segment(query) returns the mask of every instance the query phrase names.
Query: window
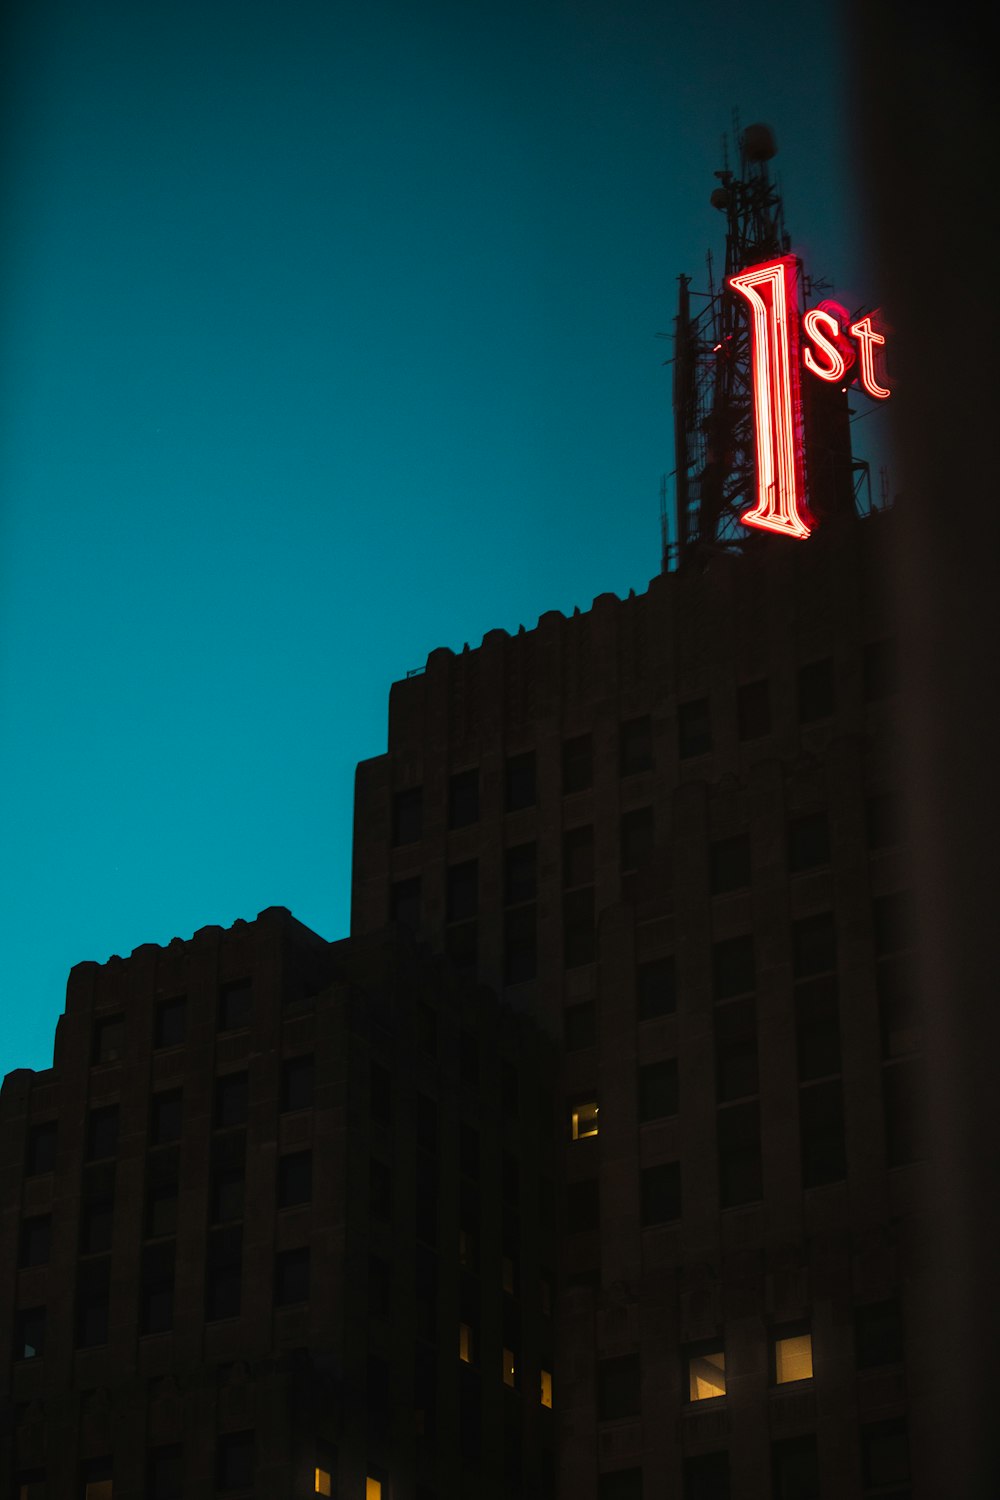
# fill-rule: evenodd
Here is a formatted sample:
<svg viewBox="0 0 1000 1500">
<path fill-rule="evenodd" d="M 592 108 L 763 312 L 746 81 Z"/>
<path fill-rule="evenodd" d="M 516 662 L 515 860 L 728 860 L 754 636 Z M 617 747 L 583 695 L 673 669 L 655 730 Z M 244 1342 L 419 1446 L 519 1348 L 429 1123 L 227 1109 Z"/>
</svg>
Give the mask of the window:
<svg viewBox="0 0 1000 1500">
<path fill-rule="evenodd" d="M 28 1133 L 25 1166 L 25 1175 L 29 1177 L 45 1174 L 54 1171 L 57 1139 L 57 1123 L 52 1121 L 30 1125 Z"/>
<path fill-rule="evenodd" d="M 448 867 L 446 885 L 446 918 L 448 922 L 460 921 L 476 916 L 478 908 L 478 863 L 475 859 Z"/>
<path fill-rule="evenodd" d="M 676 1010 L 676 984 L 674 958 L 669 956 L 639 964 L 636 969 L 636 992 L 637 1016 L 640 1021 L 671 1013 Z"/>
<path fill-rule="evenodd" d="M 89 1459 L 82 1464 L 80 1472 L 83 1500 L 112 1500 L 113 1494 L 112 1461 L 111 1456 Z"/>
<path fill-rule="evenodd" d="M 389 1314 L 391 1303 L 391 1268 L 389 1263 L 377 1255 L 370 1255 L 368 1265 L 369 1269 L 368 1282 L 369 1312 L 385 1317 Z"/>
<path fill-rule="evenodd" d="M 882 957 L 910 947 L 913 942 L 913 924 L 912 897 L 910 891 L 899 891 L 876 898 L 873 904 L 874 930 L 876 955 Z"/>
<path fill-rule="evenodd" d="M 737 703 L 738 713 L 738 731 L 740 740 L 745 741 L 763 737 L 770 732 L 770 719 L 769 686 L 766 678 L 739 686 Z"/>
<path fill-rule="evenodd" d="M 535 978 L 537 971 L 537 943 L 536 910 L 534 903 L 507 910 L 504 919 L 504 983 L 510 985 L 523 983 Z"/>
<path fill-rule="evenodd" d="M 278 1252 L 275 1261 L 275 1306 L 287 1306 L 307 1302 L 309 1297 L 310 1252 L 308 1247 L 299 1247 Z"/>
<path fill-rule="evenodd" d="M 479 1081 L 479 1040 L 477 1035 L 469 1030 L 463 1029 L 460 1034 L 459 1043 L 459 1062 L 461 1078 L 463 1083 L 473 1087 L 477 1086 Z"/>
<path fill-rule="evenodd" d="M 536 844 L 532 842 L 510 848 L 505 851 L 504 864 L 504 899 L 507 906 L 518 905 L 535 899 L 537 886 L 536 871 Z"/>
<path fill-rule="evenodd" d="M 120 1014 L 95 1021 L 93 1030 L 92 1063 L 96 1065 L 122 1061 L 124 1046 L 124 1017 Z"/>
<path fill-rule="evenodd" d="M 678 705 L 678 733 L 679 755 L 682 760 L 709 752 L 712 747 L 711 725 L 708 699 L 697 699 Z"/>
<path fill-rule="evenodd" d="M 830 844 L 828 820 L 826 812 L 817 812 L 795 819 L 790 823 L 788 833 L 788 855 L 789 869 L 793 874 L 830 864 Z"/>
<path fill-rule="evenodd" d="M 183 1488 L 182 1448 L 179 1444 L 159 1446 L 151 1450 L 147 1459 L 147 1478 L 146 1493 L 149 1500 L 182 1500 Z"/>
<path fill-rule="evenodd" d="M 86 1156 L 87 1162 L 113 1157 L 117 1150 L 119 1112 L 117 1104 L 104 1107 L 91 1110 L 88 1118 Z"/>
<path fill-rule="evenodd" d="M 749 887 L 751 880 L 750 840 L 748 834 L 740 834 L 711 844 L 710 874 L 712 895 L 720 895 Z"/>
<path fill-rule="evenodd" d="M 314 1494 L 327 1497 L 332 1496 L 332 1474 L 330 1470 L 317 1466 L 314 1470 Z"/>
<path fill-rule="evenodd" d="M 613 1420 L 638 1415 L 640 1408 L 640 1368 L 638 1354 L 616 1358 L 600 1360 L 598 1364 L 598 1415 L 600 1420 Z"/>
<path fill-rule="evenodd" d="M 898 1167 L 922 1159 L 924 1153 L 921 1109 L 925 1096 L 920 1058 L 914 1057 L 882 1068 L 883 1098 L 886 1139 L 886 1158 L 888 1167 Z"/>
<path fill-rule="evenodd" d="M 759 1107 L 755 1100 L 717 1110 L 720 1203 L 722 1208 L 732 1208 L 760 1200 L 762 1196 L 762 1172 L 760 1146 Z"/>
<path fill-rule="evenodd" d="M 176 1234 L 179 1187 L 178 1162 L 175 1148 L 169 1148 L 148 1157 L 147 1165 L 145 1216 L 145 1232 L 147 1239 Z"/>
<path fill-rule="evenodd" d="M 637 1468 L 625 1470 L 617 1470 L 600 1476 L 598 1500 L 642 1500 L 643 1491 L 642 1484 L 642 1470 Z"/>
<path fill-rule="evenodd" d="M 813 1367 L 811 1335 L 808 1331 L 796 1331 L 788 1330 L 775 1335 L 773 1343 L 774 1365 L 774 1380 L 777 1385 L 812 1379 Z"/>
<path fill-rule="evenodd" d="M 890 638 L 870 642 L 865 644 L 863 663 L 864 697 L 867 703 L 890 696 L 896 692 L 898 684 L 897 642 Z"/>
<path fill-rule="evenodd" d="M 863 1482 L 866 1488 L 881 1494 L 883 1487 L 906 1484 L 910 1477 L 908 1439 L 905 1419 L 898 1418 L 862 1426 L 861 1434 Z"/>
<path fill-rule="evenodd" d="M 385 1220 L 391 1218 L 392 1208 L 392 1181 L 391 1172 L 388 1166 L 376 1158 L 371 1158 L 369 1174 L 370 1212 L 373 1217 Z"/>
<path fill-rule="evenodd" d="M 628 811 L 622 816 L 620 824 L 620 856 L 622 872 L 635 870 L 648 858 L 654 847 L 654 818 L 652 806 Z"/>
<path fill-rule="evenodd" d="M 211 1146 L 211 1177 L 210 1222 L 214 1224 L 241 1219 L 244 1211 L 244 1180 L 246 1145 L 246 1131 L 214 1137 Z"/>
<path fill-rule="evenodd" d="M 473 1327 L 470 1323 L 460 1322 L 459 1327 L 459 1359 L 465 1363 L 475 1363 L 475 1344 Z"/>
<path fill-rule="evenodd" d="M 562 748 L 562 792 L 566 795 L 585 790 L 592 785 L 593 775 L 593 753 L 592 738 L 589 733 L 565 741 Z"/>
<path fill-rule="evenodd" d="M 881 793 L 868 798 L 866 802 L 866 828 L 868 849 L 875 850 L 891 846 L 900 842 L 902 837 L 902 823 L 899 804 L 897 798 L 891 794 Z"/>
<path fill-rule="evenodd" d="M 252 1488 L 254 1481 L 254 1435 L 252 1431 L 219 1435 L 217 1446 L 217 1469 L 216 1476 L 217 1488 L 223 1492 Z"/>
<path fill-rule="evenodd" d="M 839 1078 L 800 1088 L 800 1122 L 803 1187 L 810 1188 L 841 1180 L 846 1176 L 842 1090 Z"/>
<path fill-rule="evenodd" d="M 801 666 L 799 670 L 797 682 L 798 717 L 801 724 L 814 722 L 831 717 L 834 711 L 834 680 L 832 659 L 828 658 Z"/>
<path fill-rule="evenodd" d="M 185 1039 L 186 1021 L 186 997 L 180 996 L 162 1000 L 157 1003 L 155 1011 L 153 1046 L 157 1050 L 182 1045 Z"/>
<path fill-rule="evenodd" d="M 382 1481 L 378 1478 L 368 1475 L 366 1478 L 366 1485 L 365 1500 L 383 1500 L 383 1490 Z"/>
<path fill-rule="evenodd" d="M 462 1174 L 473 1180 L 478 1180 L 480 1175 L 480 1141 L 479 1132 L 464 1120 L 460 1126 L 460 1137 L 459 1141 L 460 1157 L 460 1167 Z"/>
<path fill-rule="evenodd" d="M 675 1221 L 681 1217 L 681 1191 L 680 1166 L 678 1162 L 668 1162 L 641 1169 L 641 1221 L 644 1228 Z"/>
<path fill-rule="evenodd" d="M 280 1156 L 278 1163 L 278 1177 L 277 1200 L 279 1209 L 310 1202 L 312 1194 L 312 1151 L 301 1151 Z"/>
<path fill-rule="evenodd" d="M 96 1347 L 107 1343 L 110 1287 L 110 1258 L 79 1262 L 77 1274 L 76 1309 L 76 1345 L 81 1348 Z"/>
<path fill-rule="evenodd" d="M 678 1070 L 676 1058 L 670 1058 L 640 1067 L 638 1071 L 638 1115 L 640 1124 L 664 1117 L 675 1115 L 678 1109 Z"/>
<path fill-rule="evenodd" d="M 437 1047 L 437 1019 L 435 1011 L 426 1001 L 418 1000 L 414 1013 L 414 1026 L 417 1043 L 421 1049 L 431 1055 L 436 1055 Z"/>
<path fill-rule="evenodd" d="M 563 836 L 563 888 L 569 890 L 592 885 L 594 878 L 594 851 L 593 826 L 587 825 L 568 830 Z"/>
<path fill-rule="evenodd" d="M 726 1392 L 725 1357 L 721 1344 L 712 1343 L 688 1347 L 686 1360 L 687 1372 L 688 1399 L 692 1402 L 724 1396 Z"/>
<path fill-rule="evenodd" d="M 244 1029 L 250 1026 L 252 1007 L 252 982 L 248 977 L 223 984 L 219 989 L 217 1013 L 217 1029 L 221 1032 Z"/>
<path fill-rule="evenodd" d="M 876 977 L 879 999 L 883 1059 L 888 1060 L 908 1055 L 919 1048 L 921 1036 L 921 1016 L 914 989 L 914 977 L 909 959 L 898 957 L 880 961 L 876 967 Z"/>
<path fill-rule="evenodd" d="M 449 783 L 448 812 L 448 828 L 455 829 L 472 825 L 479 820 L 479 768 L 471 768 L 451 775 Z"/>
<path fill-rule="evenodd" d="M 566 1211 L 567 1228 L 570 1233 L 583 1233 L 599 1229 L 599 1194 L 598 1179 L 588 1178 L 567 1184 L 566 1198 L 567 1212 Z"/>
<path fill-rule="evenodd" d="M 714 1019 L 715 1025 L 716 1081 L 717 1102 L 721 1104 L 758 1093 L 756 1013 L 755 1000 L 748 998 L 716 1007 Z"/>
<path fill-rule="evenodd" d="M 820 1493 L 816 1438 L 814 1434 L 805 1434 L 771 1443 L 773 1488 L 774 1500 L 818 1500 Z"/>
<path fill-rule="evenodd" d="M 414 933 L 418 930 L 420 922 L 421 892 L 421 884 L 419 876 L 394 882 L 390 889 L 390 903 L 389 916 L 390 922 L 396 923 Z"/>
<path fill-rule="evenodd" d="M 391 1124 L 392 1116 L 392 1084 L 391 1075 L 386 1067 L 371 1059 L 369 1071 L 369 1105 L 372 1118 L 385 1124 Z"/>
<path fill-rule="evenodd" d="M 280 1108 L 282 1113 L 309 1108 L 313 1105 L 314 1091 L 314 1058 L 310 1053 L 285 1059 L 282 1066 Z"/>
<path fill-rule="evenodd" d="M 44 1353 L 46 1322 L 46 1309 L 42 1306 L 17 1310 L 15 1317 L 15 1330 L 13 1356 L 16 1360 L 29 1360 L 39 1357 Z"/>
<path fill-rule="evenodd" d="M 683 1490 L 684 1500 L 731 1500 L 729 1454 L 725 1450 L 710 1453 L 690 1456 L 684 1459 L 683 1475 L 684 1481 Z"/>
<path fill-rule="evenodd" d="M 50 1256 L 51 1242 L 51 1215 L 45 1215 L 23 1219 L 21 1226 L 18 1266 L 24 1268 L 47 1264 Z"/>
<path fill-rule="evenodd" d="M 721 1000 L 753 992 L 755 988 L 755 969 L 753 940 L 750 934 L 714 943 L 713 952 L 714 999 Z"/>
<path fill-rule="evenodd" d="M 894 1298 L 856 1308 L 855 1316 L 856 1360 L 858 1369 L 867 1369 L 901 1362 L 903 1358 L 903 1333 L 899 1302 Z"/>
<path fill-rule="evenodd" d="M 181 1135 L 181 1126 L 182 1094 L 180 1089 L 154 1093 L 151 1103 L 150 1124 L 150 1144 L 156 1146 L 167 1144 L 179 1140 Z"/>
<path fill-rule="evenodd" d="M 515 1117 L 519 1109 L 519 1081 L 516 1069 L 508 1059 L 503 1059 L 501 1063 L 501 1106 L 504 1117 L 508 1119 Z"/>
<path fill-rule="evenodd" d="M 422 836 L 423 791 L 419 786 L 397 792 L 393 798 L 392 821 L 392 841 L 394 847 L 418 842 Z"/>
<path fill-rule="evenodd" d="M 623 777 L 652 769 L 653 762 L 652 747 L 651 722 L 647 715 L 619 725 L 619 769 Z"/>
<path fill-rule="evenodd" d="M 248 1116 L 248 1075 L 246 1071 L 219 1076 L 215 1081 L 215 1107 L 214 1122 L 216 1128 L 226 1128 L 246 1124 Z"/>
<path fill-rule="evenodd" d="M 505 809 L 509 812 L 533 806 L 536 801 L 535 768 L 535 751 L 528 751 L 507 758 L 505 769 Z"/>
<path fill-rule="evenodd" d="M 172 1240 L 152 1245 L 146 1245 L 142 1252 L 140 1291 L 140 1332 L 145 1335 L 169 1331 L 173 1322 L 173 1308 L 175 1245 Z"/>
<path fill-rule="evenodd" d="M 543 1368 L 540 1373 L 540 1401 L 543 1406 L 551 1409 L 553 1404 L 552 1397 L 552 1376 L 551 1371 Z"/>
<path fill-rule="evenodd" d="M 829 975 L 795 985 L 795 1000 L 798 1072 L 800 1083 L 839 1074 L 841 1067 L 840 1038 L 836 977 Z"/>
<path fill-rule="evenodd" d="M 46 1500 L 47 1492 L 45 1474 L 45 1470 L 40 1468 L 18 1470 L 14 1477 L 15 1491 L 15 1500 Z"/>
<path fill-rule="evenodd" d="M 502 1350 L 502 1371 L 503 1383 L 510 1388 L 515 1388 L 517 1383 L 516 1376 L 517 1364 L 514 1352 L 505 1346 Z"/>
<path fill-rule="evenodd" d="M 833 913 L 823 912 L 794 922 L 792 931 L 793 947 L 794 976 L 796 980 L 834 970 L 836 966 L 836 936 Z"/>
<path fill-rule="evenodd" d="M 511 1296 L 517 1295 L 518 1288 L 516 1258 L 511 1254 L 504 1253 L 501 1258 L 501 1285 L 504 1292 Z"/>
<path fill-rule="evenodd" d="M 577 1140 L 598 1135 L 598 1103 L 594 1100 L 589 1100 L 574 1106 L 571 1110 L 571 1131 L 573 1140 Z"/>
<path fill-rule="evenodd" d="M 241 1307 L 242 1257 L 242 1227 L 235 1225 L 211 1231 L 208 1236 L 206 1262 L 206 1321 L 214 1321 L 239 1316 Z"/>
<path fill-rule="evenodd" d="M 565 1045 L 568 1052 L 575 1051 L 594 1045 L 596 1041 L 596 1008 L 594 1002 L 590 1001 L 568 1007 L 564 1012 Z"/>
<path fill-rule="evenodd" d="M 83 1202 L 81 1212 L 80 1253 L 84 1255 L 105 1252 L 111 1250 L 113 1223 L 114 1202 L 112 1197 L 108 1196 Z"/>
<path fill-rule="evenodd" d="M 563 901 L 564 947 L 564 961 L 567 968 L 577 967 L 593 962 L 595 955 L 595 928 L 593 887 L 587 887 L 583 889 L 566 892 Z"/>
</svg>

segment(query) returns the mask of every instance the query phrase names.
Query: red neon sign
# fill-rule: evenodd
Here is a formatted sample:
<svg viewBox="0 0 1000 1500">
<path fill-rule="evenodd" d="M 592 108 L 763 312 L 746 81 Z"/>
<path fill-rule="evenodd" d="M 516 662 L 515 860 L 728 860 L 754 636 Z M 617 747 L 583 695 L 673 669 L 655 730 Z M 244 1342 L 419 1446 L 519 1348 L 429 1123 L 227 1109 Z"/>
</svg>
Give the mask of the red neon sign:
<svg viewBox="0 0 1000 1500">
<path fill-rule="evenodd" d="M 744 525 L 802 539 L 809 536 L 815 523 L 807 508 L 802 404 L 799 367 L 798 260 L 791 254 L 746 269 L 727 278 L 728 286 L 748 303 L 751 316 L 751 361 L 757 465 L 757 503 L 740 517 Z M 844 329 L 850 315 L 836 303 L 827 303 L 806 312 L 802 318 L 802 362 L 812 375 L 831 383 L 844 381 L 855 362 L 855 351 Z M 885 345 L 885 337 L 875 329 L 870 314 L 849 324 L 849 332 L 857 344 L 858 379 L 872 399 L 885 400 L 891 393 L 876 377 L 876 350 Z"/>
</svg>

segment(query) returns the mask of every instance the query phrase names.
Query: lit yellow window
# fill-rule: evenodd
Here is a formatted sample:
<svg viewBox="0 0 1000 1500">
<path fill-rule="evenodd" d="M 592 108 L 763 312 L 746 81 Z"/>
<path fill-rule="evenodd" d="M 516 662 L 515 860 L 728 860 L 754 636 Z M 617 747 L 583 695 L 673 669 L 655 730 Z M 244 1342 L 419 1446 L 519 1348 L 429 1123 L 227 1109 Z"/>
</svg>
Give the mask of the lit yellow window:
<svg viewBox="0 0 1000 1500">
<path fill-rule="evenodd" d="M 689 1400 L 696 1401 L 726 1395 L 725 1364 L 724 1352 L 720 1350 L 693 1357 L 689 1360 Z"/>
<path fill-rule="evenodd" d="M 366 1500 L 382 1500 L 382 1482 L 375 1478 L 368 1476 L 366 1482 Z"/>
<path fill-rule="evenodd" d="M 332 1480 L 331 1473 L 324 1469 L 318 1467 L 315 1469 L 314 1486 L 314 1493 L 323 1496 L 332 1496 Z"/>
<path fill-rule="evenodd" d="M 471 1325 L 464 1323 L 460 1323 L 459 1334 L 459 1352 L 460 1360 L 467 1363 L 473 1363 L 473 1331 Z"/>
<path fill-rule="evenodd" d="M 550 1372 L 543 1369 L 541 1372 L 541 1404 L 546 1407 L 552 1408 L 552 1376 Z"/>
<path fill-rule="evenodd" d="M 506 1255 L 502 1257 L 502 1286 L 504 1291 L 511 1294 L 514 1294 L 514 1269 L 512 1257 Z"/>
<path fill-rule="evenodd" d="M 800 1335 L 775 1339 L 775 1360 L 776 1382 L 780 1384 L 802 1380 L 811 1379 L 813 1375 L 811 1336 L 808 1332 Z"/>
<path fill-rule="evenodd" d="M 505 1385 L 512 1387 L 515 1385 L 515 1359 L 513 1351 L 505 1347 L 502 1352 L 503 1364 L 503 1378 Z"/>
<path fill-rule="evenodd" d="M 582 1104 L 572 1110 L 572 1136 L 574 1140 L 598 1135 L 598 1105 L 596 1101 Z"/>
</svg>

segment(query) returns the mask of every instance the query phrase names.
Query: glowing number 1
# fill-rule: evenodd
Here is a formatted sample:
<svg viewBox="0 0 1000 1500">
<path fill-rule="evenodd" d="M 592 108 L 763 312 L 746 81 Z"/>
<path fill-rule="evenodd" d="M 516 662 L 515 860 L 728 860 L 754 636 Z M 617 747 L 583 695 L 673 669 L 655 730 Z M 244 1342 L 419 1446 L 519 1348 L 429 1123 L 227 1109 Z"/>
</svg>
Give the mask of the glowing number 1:
<svg viewBox="0 0 1000 1500">
<path fill-rule="evenodd" d="M 757 504 L 740 517 L 745 525 L 800 538 L 809 537 L 812 519 L 806 507 L 800 427 L 801 415 L 799 364 L 797 261 L 791 254 L 727 277 L 728 285 L 748 302 L 751 312 L 751 355 L 757 461 Z"/>
</svg>

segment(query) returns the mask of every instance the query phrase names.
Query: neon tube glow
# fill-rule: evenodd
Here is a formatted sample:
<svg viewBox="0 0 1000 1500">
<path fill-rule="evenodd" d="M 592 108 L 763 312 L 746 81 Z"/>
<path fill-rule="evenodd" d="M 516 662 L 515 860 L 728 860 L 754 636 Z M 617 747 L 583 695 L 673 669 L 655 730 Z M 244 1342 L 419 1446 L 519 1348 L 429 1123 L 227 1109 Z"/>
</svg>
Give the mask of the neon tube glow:
<svg viewBox="0 0 1000 1500">
<path fill-rule="evenodd" d="M 891 391 L 878 383 L 875 376 L 875 347 L 885 345 L 885 338 L 873 328 L 871 317 L 867 316 L 851 325 L 850 332 L 857 340 L 860 357 L 860 376 L 862 384 L 867 393 L 875 399 L 881 400 L 890 397 Z"/>
</svg>

